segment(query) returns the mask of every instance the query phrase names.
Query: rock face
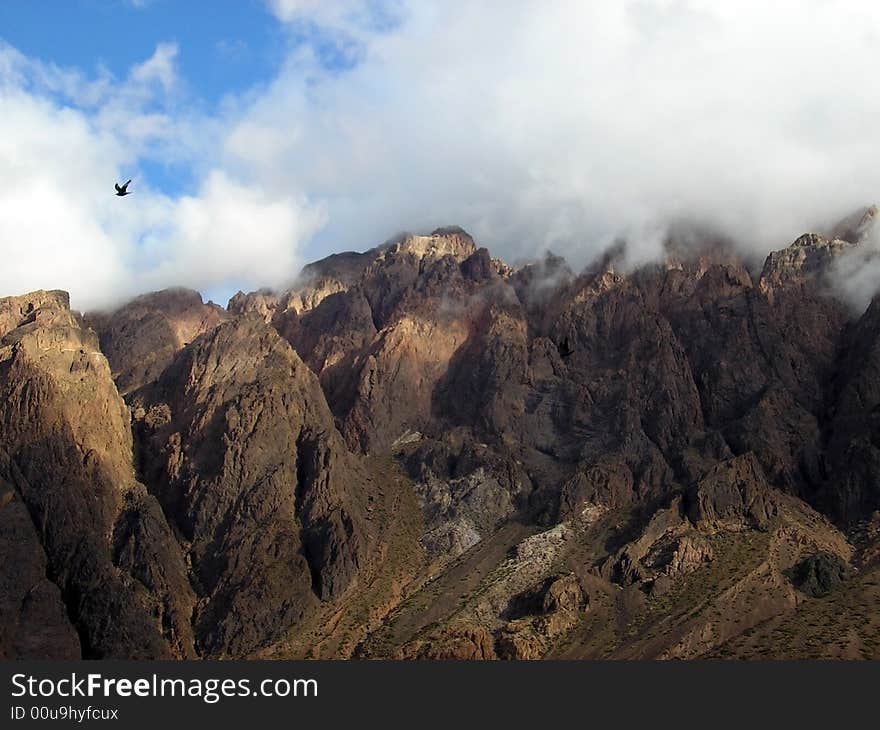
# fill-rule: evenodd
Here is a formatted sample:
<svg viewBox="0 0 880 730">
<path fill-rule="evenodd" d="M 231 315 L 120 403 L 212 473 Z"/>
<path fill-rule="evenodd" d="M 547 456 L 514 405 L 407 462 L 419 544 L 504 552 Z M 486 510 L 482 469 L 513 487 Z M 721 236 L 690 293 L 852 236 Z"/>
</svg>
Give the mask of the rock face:
<svg viewBox="0 0 880 730">
<path fill-rule="evenodd" d="M 65 293 L 37 292 L 31 295 L 0 300 L 0 398 L 0 479 L 7 489 L 3 511 L 4 539 L 23 550 L 15 535 L 32 545 L 28 566 L 5 576 L 25 600 L 16 620 L 39 622 L 35 633 L 22 636 L 14 631 L 16 616 L 5 622 L 3 642 L 12 654 L 32 655 L 22 647 L 33 641 L 35 655 L 69 656 L 79 643 L 83 656 L 147 658 L 187 657 L 194 655 L 189 616 L 195 601 L 187 579 L 182 555 L 156 500 L 136 481 L 131 461 L 132 443 L 128 412 L 112 381 L 110 370 L 93 331 L 82 328 L 70 311 Z M 39 580 L 29 587 L 28 574 Z M 68 616 L 80 640 L 71 632 Z"/>
<path fill-rule="evenodd" d="M 837 362 L 839 366 L 833 377 L 827 420 L 821 439 L 825 449 L 820 458 L 820 466 L 827 483 L 834 482 L 834 490 L 816 489 L 812 498 L 823 510 L 846 522 L 854 522 L 880 509 L 880 297 L 875 297 L 864 314 L 847 328 Z"/>
<path fill-rule="evenodd" d="M 820 596 L 869 592 L 880 546 L 880 376 L 880 297 L 859 313 L 834 295 L 831 270 L 866 241 L 877 212 L 869 208 L 824 235 L 805 234 L 755 268 L 722 241 L 670 241 L 666 260 L 624 272 L 616 249 L 578 274 L 555 255 L 513 270 L 456 227 L 398 237 L 366 252 L 337 254 L 307 266 L 291 290 L 238 293 L 224 310 L 183 289 L 145 295 L 113 312 L 76 317 L 60 291 L 0 299 L 0 544 L 16 565 L 0 579 L 0 651 L 4 656 L 225 657 L 248 656 L 393 656 L 409 658 L 690 657 L 770 651 L 754 642 L 802 611 L 820 611 Z M 852 617 L 851 632 L 860 633 L 839 655 L 880 645 L 880 628 Z"/>
<path fill-rule="evenodd" d="M 101 348 L 111 363 L 116 384 L 123 395 L 155 380 L 169 364 L 176 353 L 199 335 L 213 328 L 228 317 L 224 309 L 212 304 L 204 304 L 198 292 L 184 289 L 171 289 L 142 296 L 109 313 L 95 313 L 88 316 L 86 323 L 98 333 Z"/>
<path fill-rule="evenodd" d="M 348 496 L 351 485 L 364 481 L 358 462 L 345 451 L 315 377 L 274 330 L 255 316 L 242 317 L 215 328 L 178 353 L 155 384 L 140 389 L 131 400 L 138 445 L 134 451 L 130 411 L 119 396 L 94 332 L 83 328 L 70 311 L 64 294 L 39 292 L 27 297 L 0 300 L 4 329 L 0 357 L 0 391 L 4 395 L 0 481 L 4 487 L 0 539 L 26 558 L 4 576 L 4 654 L 11 656 L 191 657 L 243 655 L 279 637 L 322 601 L 339 597 L 356 579 L 369 541 L 361 528 L 361 506 Z"/>
<path fill-rule="evenodd" d="M 0 581 L 0 621 L 4 628 L 0 645 L 0 655 L 4 658 L 76 659 L 81 653 L 79 638 L 73 626 L 68 620 L 59 587 L 47 578 L 47 563 L 46 556 L 25 505 L 11 485 L 1 484 L 0 489 L 0 551 L 4 557 L 5 565 Z"/>
<path fill-rule="evenodd" d="M 177 356 L 156 384 L 133 400 L 135 424 L 141 445 L 138 456 L 144 476 L 187 545 L 194 580 L 203 598 L 193 620 L 201 649 L 211 655 L 239 656 L 283 635 L 323 599 L 338 598 L 355 579 L 366 549 L 360 506 L 347 492 L 365 479 L 341 442 L 315 376 L 283 339 L 259 317 L 249 314 L 220 325 Z"/>
</svg>

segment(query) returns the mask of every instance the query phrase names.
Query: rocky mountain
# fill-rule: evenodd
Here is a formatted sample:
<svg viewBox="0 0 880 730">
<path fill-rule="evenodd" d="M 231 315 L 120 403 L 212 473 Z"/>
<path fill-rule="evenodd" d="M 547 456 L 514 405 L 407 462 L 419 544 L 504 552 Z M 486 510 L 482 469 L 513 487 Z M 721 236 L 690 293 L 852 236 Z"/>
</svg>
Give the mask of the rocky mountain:
<svg viewBox="0 0 880 730">
<path fill-rule="evenodd" d="M 184 289 L 147 294 L 113 311 L 77 315 L 61 291 L 0 299 L 0 540 L 8 567 L 0 579 L 0 657 L 277 657 L 516 658 L 880 657 L 880 296 L 856 312 L 834 290 L 837 263 L 861 247 L 877 212 L 869 208 L 826 234 L 806 233 L 756 266 L 723 241 L 669 241 L 666 260 L 628 271 L 614 250 L 579 273 L 555 255 L 516 269 L 493 257 L 459 227 L 399 237 L 364 253 L 343 253 L 308 265 L 290 290 L 238 293 L 225 310 Z"/>
</svg>

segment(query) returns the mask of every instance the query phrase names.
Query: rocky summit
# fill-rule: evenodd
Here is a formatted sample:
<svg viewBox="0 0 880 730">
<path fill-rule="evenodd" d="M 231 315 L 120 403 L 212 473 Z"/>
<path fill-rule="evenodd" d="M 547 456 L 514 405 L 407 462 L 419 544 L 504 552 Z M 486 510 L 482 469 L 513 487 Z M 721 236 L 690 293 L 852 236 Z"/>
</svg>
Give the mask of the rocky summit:
<svg viewBox="0 0 880 730">
<path fill-rule="evenodd" d="M 559 256 L 512 268 L 455 227 L 399 237 L 364 253 L 340 253 L 306 266 L 290 290 L 238 293 L 224 309 L 180 288 L 144 295 L 112 311 L 78 314 L 59 290 L 0 300 L 0 658 L 280 658 L 523 659 L 554 658 L 880 658 L 880 296 L 858 312 L 835 289 L 836 262 L 863 244 L 877 211 L 870 209 L 826 233 L 808 233 L 757 263 L 717 240 L 670 242 L 665 260 L 627 270 L 613 251 L 578 274 Z"/>
</svg>

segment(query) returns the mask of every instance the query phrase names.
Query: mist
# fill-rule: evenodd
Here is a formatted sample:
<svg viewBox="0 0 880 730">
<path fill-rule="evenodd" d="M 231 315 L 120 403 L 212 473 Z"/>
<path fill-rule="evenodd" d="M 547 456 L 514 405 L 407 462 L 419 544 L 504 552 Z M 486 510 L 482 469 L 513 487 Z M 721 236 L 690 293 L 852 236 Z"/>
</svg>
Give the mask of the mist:
<svg viewBox="0 0 880 730">
<path fill-rule="evenodd" d="M 859 315 L 866 310 L 872 299 L 880 290 L 880 227 L 874 222 L 866 232 L 858 245 L 843 252 L 835 262 L 830 273 L 830 282 L 833 293 L 844 300 L 850 307 L 854 315 Z"/>
<path fill-rule="evenodd" d="M 248 155 L 232 133 L 229 150 L 281 185 L 294 170 L 299 184 L 328 203 L 328 224 L 318 241 L 349 247 L 381 239 L 391 225 L 419 230 L 443 223 L 461 224 L 497 255 L 514 258 L 553 249 L 582 264 L 622 235 L 635 258 L 657 256 L 668 223 L 686 217 L 711 225 L 749 250 L 762 253 L 786 245 L 802 232 L 877 199 L 880 179 L 874 128 L 880 97 L 870 82 L 880 56 L 880 10 L 868 3 L 813 2 L 670 2 L 585 3 L 581 2 L 411 3 L 400 6 L 400 27 L 390 32 L 368 34 L 362 42 L 364 58 L 349 74 L 317 76 L 311 102 L 293 90 L 307 60 L 292 64 L 248 114 L 243 124 L 274 128 L 285 113 L 294 132 L 270 154 Z"/>
</svg>

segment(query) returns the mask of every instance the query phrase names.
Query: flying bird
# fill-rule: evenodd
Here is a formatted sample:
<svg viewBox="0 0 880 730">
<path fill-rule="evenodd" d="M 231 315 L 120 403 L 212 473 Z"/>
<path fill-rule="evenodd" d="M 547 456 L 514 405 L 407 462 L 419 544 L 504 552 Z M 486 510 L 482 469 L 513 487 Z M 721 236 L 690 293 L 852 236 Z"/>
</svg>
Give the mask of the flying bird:
<svg viewBox="0 0 880 730">
<path fill-rule="evenodd" d="M 130 194 L 130 191 L 127 190 L 128 185 L 133 181 L 130 179 L 121 186 L 117 183 L 115 184 L 116 194 L 118 196 L 124 196 Z"/>
<path fill-rule="evenodd" d="M 569 357 L 574 351 L 570 346 L 569 339 L 567 336 L 561 343 L 556 346 L 560 355 L 563 358 Z"/>
</svg>

